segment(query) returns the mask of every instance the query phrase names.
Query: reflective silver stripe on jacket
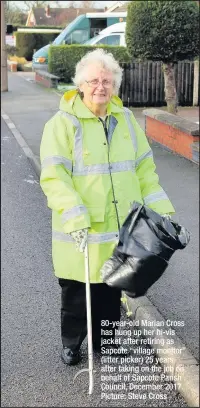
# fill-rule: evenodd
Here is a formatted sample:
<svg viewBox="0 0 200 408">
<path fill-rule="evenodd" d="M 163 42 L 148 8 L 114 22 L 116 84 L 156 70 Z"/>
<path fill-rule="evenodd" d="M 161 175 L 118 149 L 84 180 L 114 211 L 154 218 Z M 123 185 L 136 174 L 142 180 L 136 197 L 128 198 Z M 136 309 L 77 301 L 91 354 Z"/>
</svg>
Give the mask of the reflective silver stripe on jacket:
<svg viewBox="0 0 200 408">
<path fill-rule="evenodd" d="M 110 242 L 118 240 L 119 236 L 118 232 L 108 232 L 104 233 L 100 233 L 92 234 L 88 234 L 88 242 L 92 244 Z M 52 239 L 69 243 L 73 243 L 75 241 L 74 240 L 70 234 L 66 234 L 62 232 L 54 231 L 52 231 Z"/>
<path fill-rule="evenodd" d="M 76 165 L 73 170 L 73 175 L 75 176 L 79 176 L 97 174 L 109 174 L 111 170 L 113 173 L 117 172 L 126 171 L 130 171 L 134 172 L 135 168 L 135 161 L 133 160 L 126 160 L 128 161 L 117 162 L 113 162 L 110 164 L 105 163 L 101 164 L 91 165 L 86 166 L 82 169 L 78 171 Z"/>
<path fill-rule="evenodd" d="M 86 213 L 88 212 L 85 206 L 83 205 L 78 205 L 80 206 L 76 206 L 67 211 L 65 211 L 62 215 L 62 222 L 64 223 L 73 218 Z"/>
<path fill-rule="evenodd" d="M 164 191 L 165 190 L 160 190 L 160 191 L 147 195 L 149 196 L 143 197 L 143 198 L 145 205 L 147 205 L 154 202 L 161 200 L 169 200 L 168 196 L 167 195 Z"/>
<path fill-rule="evenodd" d="M 66 112 L 62 110 L 60 110 L 56 113 L 62 116 L 64 116 L 68 118 L 70 120 L 71 120 L 74 126 L 77 127 L 81 124 L 80 123 L 76 116 L 73 115 Z"/>
<path fill-rule="evenodd" d="M 76 173 L 81 175 L 84 169 L 83 156 L 83 140 L 82 129 L 81 125 L 79 121 L 75 116 L 68 113 L 60 110 L 59 112 L 58 110 L 58 114 L 62 115 L 68 118 L 72 122 L 76 129 L 75 136 L 74 156 L 75 161 L 75 165 L 73 169 L 73 175 Z"/>
<path fill-rule="evenodd" d="M 49 156 L 44 159 L 41 164 L 41 168 L 43 169 L 49 166 L 58 165 L 63 164 L 65 168 L 71 172 L 72 172 L 72 161 L 62 156 Z"/>
<path fill-rule="evenodd" d="M 137 153 L 137 141 L 136 134 L 134 129 L 133 124 L 131 120 L 131 112 L 128 108 L 124 107 L 123 110 L 124 108 L 124 113 L 128 124 L 129 130 L 131 137 L 135 153 L 136 151 Z"/>
<path fill-rule="evenodd" d="M 148 150 L 150 151 L 146 152 L 143 154 L 137 159 L 135 163 L 136 165 L 136 167 L 140 164 L 142 160 L 144 160 L 148 158 L 153 158 L 153 155 L 152 150 Z"/>
<path fill-rule="evenodd" d="M 135 171 L 135 164 L 134 160 L 128 160 L 119 162 L 111 163 L 106 163 L 90 165 L 84 166 L 83 155 L 83 134 L 81 125 L 79 121 L 75 116 L 60 110 L 58 114 L 66 117 L 71 120 L 76 129 L 75 136 L 75 145 L 74 152 L 75 164 L 73 168 L 73 176 L 82 176 L 94 174 L 109 174 L 111 170 L 111 172 L 131 171 Z M 137 147 L 136 144 L 136 137 L 134 129 L 131 120 L 130 115 L 130 111 L 126 108 L 124 108 L 124 111 L 129 128 L 131 134 L 131 138 L 133 142 L 133 145 L 135 152 Z M 117 124 L 110 121 L 111 125 L 109 137 L 110 141 L 116 125 Z"/>
</svg>

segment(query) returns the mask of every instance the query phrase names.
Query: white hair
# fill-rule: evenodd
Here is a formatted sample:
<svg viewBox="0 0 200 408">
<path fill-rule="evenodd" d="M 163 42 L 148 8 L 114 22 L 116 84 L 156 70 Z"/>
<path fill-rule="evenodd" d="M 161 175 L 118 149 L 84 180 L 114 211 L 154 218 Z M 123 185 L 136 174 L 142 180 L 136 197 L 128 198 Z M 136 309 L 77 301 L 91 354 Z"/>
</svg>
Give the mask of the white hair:
<svg viewBox="0 0 200 408">
<path fill-rule="evenodd" d="M 99 48 L 95 50 L 90 52 L 89 52 L 77 63 L 76 68 L 75 75 L 73 79 L 73 81 L 76 87 L 79 88 L 81 84 L 85 81 L 85 75 L 87 67 L 96 63 L 98 63 L 106 70 L 112 73 L 113 75 L 113 86 L 114 94 L 118 94 L 122 79 L 122 75 L 123 71 L 119 64 L 114 58 L 112 54 L 107 52 L 102 49 Z"/>
</svg>

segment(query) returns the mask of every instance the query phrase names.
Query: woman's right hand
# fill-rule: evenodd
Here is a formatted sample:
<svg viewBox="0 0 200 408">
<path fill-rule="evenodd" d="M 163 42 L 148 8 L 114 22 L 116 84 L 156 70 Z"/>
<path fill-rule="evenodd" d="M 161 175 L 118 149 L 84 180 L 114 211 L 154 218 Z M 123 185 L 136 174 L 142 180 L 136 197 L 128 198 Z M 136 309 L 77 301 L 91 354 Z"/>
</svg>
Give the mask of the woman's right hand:
<svg viewBox="0 0 200 408">
<path fill-rule="evenodd" d="M 76 250 L 82 252 L 84 252 L 87 241 L 88 235 L 88 228 L 85 228 L 83 229 L 71 232 L 70 234 L 73 238 L 75 240 Z"/>
</svg>

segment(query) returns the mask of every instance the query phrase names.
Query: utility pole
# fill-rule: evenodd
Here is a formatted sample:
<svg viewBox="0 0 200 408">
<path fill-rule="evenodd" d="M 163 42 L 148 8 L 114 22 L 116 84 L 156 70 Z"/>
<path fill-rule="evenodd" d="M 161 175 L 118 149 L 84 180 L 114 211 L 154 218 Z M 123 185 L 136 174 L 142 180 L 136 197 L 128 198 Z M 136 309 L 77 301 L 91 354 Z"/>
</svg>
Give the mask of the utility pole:
<svg viewBox="0 0 200 408">
<path fill-rule="evenodd" d="M 5 35 L 6 31 L 5 24 L 5 6 L 4 1 L 1 1 L 1 91 L 3 92 L 7 92 L 8 90 L 8 82 L 7 63 L 7 57 L 6 46 Z"/>
</svg>

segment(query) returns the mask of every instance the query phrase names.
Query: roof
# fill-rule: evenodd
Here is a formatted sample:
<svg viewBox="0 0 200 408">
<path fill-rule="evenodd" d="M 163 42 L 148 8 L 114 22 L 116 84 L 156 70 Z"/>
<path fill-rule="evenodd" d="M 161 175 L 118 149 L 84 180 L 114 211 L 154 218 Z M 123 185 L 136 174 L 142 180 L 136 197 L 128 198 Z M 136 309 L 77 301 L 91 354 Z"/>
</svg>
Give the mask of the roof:
<svg viewBox="0 0 200 408">
<path fill-rule="evenodd" d="M 128 4 L 130 1 L 125 1 L 127 2 L 121 1 L 117 1 L 119 2 L 115 2 L 112 6 L 108 7 L 107 8 L 106 12 L 127 12 L 127 8 Z"/>
<path fill-rule="evenodd" d="M 123 2 L 121 1 L 117 1 L 119 2 L 115 2 L 112 6 L 108 7 L 106 7 L 106 12 L 110 12 L 114 11 L 118 8 L 123 5 Z"/>
<path fill-rule="evenodd" d="M 37 7 L 39 8 L 33 8 L 32 11 L 34 15 L 36 21 L 36 25 L 56 25 L 54 26 L 62 25 L 66 25 L 72 21 L 78 16 L 82 14 L 98 12 L 104 12 L 104 9 L 84 8 L 49 8 L 49 16 L 46 15 L 46 10 L 45 8 L 41 8 Z"/>
<path fill-rule="evenodd" d="M 127 11 L 128 1 L 127 3 L 119 7 L 118 7 L 114 10 L 111 12 L 126 12 Z"/>
</svg>

